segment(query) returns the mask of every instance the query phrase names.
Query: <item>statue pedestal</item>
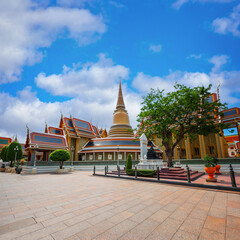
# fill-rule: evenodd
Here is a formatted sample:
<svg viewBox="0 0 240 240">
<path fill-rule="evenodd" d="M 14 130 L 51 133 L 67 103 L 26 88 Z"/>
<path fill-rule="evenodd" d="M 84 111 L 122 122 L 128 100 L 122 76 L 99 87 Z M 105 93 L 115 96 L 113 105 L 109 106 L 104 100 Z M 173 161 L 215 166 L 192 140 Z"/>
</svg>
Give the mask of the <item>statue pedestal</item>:
<svg viewBox="0 0 240 240">
<path fill-rule="evenodd" d="M 137 169 L 157 169 L 158 166 L 160 169 L 163 168 L 164 164 L 163 165 L 163 160 L 161 159 L 143 159 L 145 160 L 141 160 L 139 164 L 136 165 Z"/>
</svg>

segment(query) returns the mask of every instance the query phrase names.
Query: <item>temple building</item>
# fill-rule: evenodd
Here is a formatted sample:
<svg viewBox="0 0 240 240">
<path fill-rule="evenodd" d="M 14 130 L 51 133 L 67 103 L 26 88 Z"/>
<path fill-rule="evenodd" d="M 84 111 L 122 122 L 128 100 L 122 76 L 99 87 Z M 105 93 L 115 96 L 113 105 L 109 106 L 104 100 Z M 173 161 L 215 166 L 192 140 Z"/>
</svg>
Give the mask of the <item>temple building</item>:
<svg viewBox="0 0 240 240">
<path fill-rule="evenodd" d="M 1 137 L 0 138 L 0 152 L 4 146 L 8 146 L 12 141 L 12 139 L 11 138 Z"/>
<path fill-rule="evenodd" d="M 230 125 L 229 128 L 224 130 L 224 136 L 227 142 L 228 146 L 228 153 L 230 157 L 239 157 L 240 155 L 240 123 L 240 108 L 235 107 L 223 111 L 224 116 L 222 119 L 222 120 L 224 123 L 228 123 Z"/>
<path fill-rule="evenodd" d="M 130 124 L 128 113 L 125 107 L 122 91 L 121 85 L 121 81 L 120 79 L 119 87 L 117 103 L 116 108 L 113 114 L 113 121 L 109 131 L 108 136 L 105 131 L 105 136 L 100 138 L 98 137 L 93 138 L 85 144 L 85 145 L 79 152 L 79 159 L 84 161 L 99 160 L 126 160 L 128 154 L 131 154 L 133 160 L 140 160 L 140 140 L 135 138 L 132 128 Z M 159 156 L 163 153 L 158 147 L 154 146 L 154 149 Z M 150 148 L 150 143 L 149 141 L 148 148 Z"/>
<path fill-rule="evenodd" d="M 25 150 L 28 154 L 29 161 L 33 162 L 35 158 L 39 160 L 49 161 L 49 154 L 56 149 L 67 149 L 70 153 L 73 161 L 106 161 L 126 160 L 128 154 L 131 154 L 133 160 L 140 160 L 140 141 L 135 137 L 129 120 L 129 116 L 125 106 L 122 91 L 121 82 L 120 80 L 116 108 L 113 113 L 113 120 L 109 132 L 105 129 L 100 129 L 89 122 L 80 119 L 74 118 L 70 115 L 70 117 L 65 117 L 61 114 L 60 122 L 58 127 L 49 127 L 45 126 L 45 133 L 39 133 L 33 132 L 28 134 L 25 146 Z M 199 135 L 195 141 L 190 142 L 189 138 L 182 140 L 174 150 L 174 160 L 185 159 L 200 159 L 207 155 L 219 158 L 224 158 L 238 156 L 239 152 L 239 136 L 240 108 L 232 108 L 223 111 L 224 117 L 220 120 L 233 126 L 237 126 L 238 132 L 237 136 L 232 137 L 226 136 L 225 137 L 212 133 L 207 136 Z M 154 149 L 159 156 L 166 160 L 165 152 L 160 139 L 153 137 Z M 218 97 L 216 94 L 212 94 L 207 101 L 216 101 Z M 7 140 L 0 140 L 0 148 Z M 148 149 L 151 145 L 151 142 L 148 142 Z"/>
</svg>

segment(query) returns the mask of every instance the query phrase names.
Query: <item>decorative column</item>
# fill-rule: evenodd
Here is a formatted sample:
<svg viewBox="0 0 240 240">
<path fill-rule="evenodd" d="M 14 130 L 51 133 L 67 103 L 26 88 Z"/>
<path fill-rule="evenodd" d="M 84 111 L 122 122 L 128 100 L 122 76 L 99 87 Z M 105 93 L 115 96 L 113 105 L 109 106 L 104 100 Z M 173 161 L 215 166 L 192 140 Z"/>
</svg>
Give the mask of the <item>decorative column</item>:
<svg viewBox="0 0 240 240">
<path fill-rule="evenodd" d="M 124 159 L 126 162 L 126 152 L 124 152 Z"/>
<path fill-rule="evenodd" d="M 199 135 L 200 150 L 201 158 L 204 159 L 202 158 L 206 156 L 206 144 L 205 146 L 204 136 L 203 135 Z"/>
<path fill-rule="evenodd" d="M 105 152 L 103 152 L 103 162 L 105 159 Z"/>
<path fill-rule="evenodd" d="M 192 159 L 192 155 L 190 141 L 188 136 L 187 139 L 185 141 L 186 152 L 186 156 L 188 160 L 191 159 Z"/>
</svg>

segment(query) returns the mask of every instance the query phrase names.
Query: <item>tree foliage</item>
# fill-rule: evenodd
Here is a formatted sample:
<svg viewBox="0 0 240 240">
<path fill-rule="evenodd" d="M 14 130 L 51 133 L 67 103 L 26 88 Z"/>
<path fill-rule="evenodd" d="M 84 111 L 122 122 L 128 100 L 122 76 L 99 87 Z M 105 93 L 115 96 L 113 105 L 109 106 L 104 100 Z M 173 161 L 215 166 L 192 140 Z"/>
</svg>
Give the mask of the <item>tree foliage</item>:
<svg viewBox="0 0 240 240">
<path fill-rule="evenodd" d="M 221 133 L 221 130 L 227 126 L 219 121 L 222 115 L 221 110 L 226 107 L 225 104 L 221 104 L 219 100 L 213 102 L 209 100 L 210 94 L 211 84 L 207 87 L 196 87 L 192 88 L 179 84 L 175 84 L 175 91 L 167 93 L 163 91 L 151 89 L 150 93 L 145 97 L 143 99 L 141 111 L 138 116 L 139 128 L 139 135 L 144 132 L 149 139 L 154 135 L 162 139 L 162 143 L 165 148 L 165 152 L 168 160 L 168 166 L 172 166 L 172 158 L 174 149 L 184 137 L 189 137 L 191 142 L 199 135 L 203 135 L 207 136 L 211 133 Z"/>
<path fill-rule="evenodd" d="M 71 156 L 70 157 L 70 153 L 66 150 L 63 150 L 59 149 L 61 150 L 56 150 L 49 155 L 50 159 L 53 161 L 59 161 L 60 167 L 61 170 L 63 166 L 63 162 L 69 160 Z"/>
<path fill-rule="evenodd" d="M 3 162 L 7 162 L 7 154 L 6 156 L 8 146 L 4 146 L 2 149 L 1 154 L 1 158 Z"/>
<path fill-rule="evenodd" d="M 6 157 L 7 161 L 10 161 L 10 166 L 13 167 L 13 162 L 14 164 L 15 160 L 17 161 L 23 157 L 22 148 L 21 144 L 17 142 L 13 142 L 8 146 L 6 155 L 7 155 Z M 18 150 L 16 152 L 16 148 L 17 146 Z"/>
<path fill-rule="evenodd" d="M 129 154 L 128 153 L 126 164 L 126 169 L 132 169 L 132 156 Z"/>
</svg>

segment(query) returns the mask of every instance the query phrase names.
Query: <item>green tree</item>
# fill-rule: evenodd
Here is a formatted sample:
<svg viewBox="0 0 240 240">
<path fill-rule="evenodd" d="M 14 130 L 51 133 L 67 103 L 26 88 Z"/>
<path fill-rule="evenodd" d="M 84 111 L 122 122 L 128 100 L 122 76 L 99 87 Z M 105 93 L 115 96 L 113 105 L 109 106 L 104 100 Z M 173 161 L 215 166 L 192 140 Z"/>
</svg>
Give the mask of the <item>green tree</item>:
<svg viewBox="0 0 240 240">
<path fill-rule="evenodd" d="M 154 135 L 162 139 L 162 144 L 165 148 L 165 153 L 167 157 L 168 166 L 170 167 L 173 165 L 172 160 L 174 149 L 179 143 L 183 139 L 187 137 L 192 141 L 199 135 L 203 135 L 207 136 L 211 133 L 221 133 L 221 130 L 227 126 L 219 121 L 222 115 L 221 110 L 227 106 L 218 100 L 213 102 L 209 101 L 211 85 L 206 88 L 204 86 L 191 88 L 183 85 L 175 84 L 175 91 L 167 93 L 163 91 L 151 89 L 150 93 L 145 97 L 143 99 L 141 111 L 138 116 L 139 128 L 139 135 L 144 132 L 149 139 Z"/>
<path fill-rule="evenodd" d="M 66 150 L 56 150 L 49 155 L 51 156 L 49 156 L 52 161 L 59 161 L 60 167 L 61 170 L 63 167 L 63 162 L 69 160 L 71 156 L 70 157 L 70 153 Z"/>
<path fill-rule="evenodd" d="M 7 152 L 8 146 L 4 146 L 2 149 L 1 154 L 1 158 L 3 162 L 7 162 L 7 158 L 6 154 Z"/>
<path fill-rule="evenodd" d="M 17 161 L 23 157 L 22 151 L 22 147 L 20 143 L 16 142 L 13 142 L 8 146 L 6 155 L 7 161 L 10 161 L 10 167 L 13 167 L 13 162 L 14 164 L 15 160 Z M 18 150 L 15 149 L 17 148 Z"/>
<path fill-rule="evenodd" d="M 128 154 L 126 164 L 126 171 L 128 169 L 132 169 L 132 158 L 131 154 Z"/>
</svg>

